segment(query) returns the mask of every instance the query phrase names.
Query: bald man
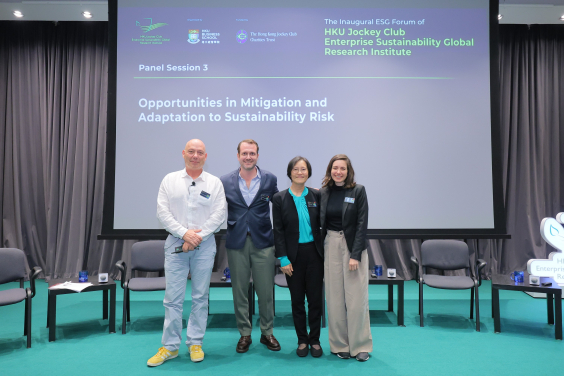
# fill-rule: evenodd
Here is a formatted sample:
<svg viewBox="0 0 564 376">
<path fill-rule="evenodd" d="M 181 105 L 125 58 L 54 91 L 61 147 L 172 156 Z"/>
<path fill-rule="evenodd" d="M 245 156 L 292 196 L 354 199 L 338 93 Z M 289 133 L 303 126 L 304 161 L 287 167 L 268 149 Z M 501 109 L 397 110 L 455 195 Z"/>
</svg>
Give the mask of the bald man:
<svg viewBox="0 0 564 376">
<path fill-rule="evenodd" d="M 160 185 L 157 201 L 157 217 L 169 234 L 164 247 L 165 261 L 166 290 L 164 299 L 165 317 L 162 341 L 162 345 L 157 354 L 148 360 L 147 366 L 157 366 L 170 359 L 177 357 L 182 337 L 182 311 L 188 274 L 191 273 L 192 303 L 188 324 L 186 341 L 192 362 L 198 362 L 204 359 L 202 347 L 208 316 L 208 299 L 210 280 L 216 252 L 215 234 L 225 220 L 226 202 L 223 185 L 219 179 L 203 170 L 207 155 L 204 143 L 200 139 L 189 140 L 182 153 L 185 164 L 185 169 L 167 174 Z"/>
</svg>

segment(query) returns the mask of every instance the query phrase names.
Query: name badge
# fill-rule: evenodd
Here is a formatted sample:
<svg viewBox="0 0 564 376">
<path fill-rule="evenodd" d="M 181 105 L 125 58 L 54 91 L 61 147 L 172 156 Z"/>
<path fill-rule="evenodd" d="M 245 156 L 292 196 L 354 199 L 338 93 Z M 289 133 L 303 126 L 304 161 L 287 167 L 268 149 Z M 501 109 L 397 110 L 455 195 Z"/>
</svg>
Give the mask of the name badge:
<svg viewBox="0 0 564 376">
<path fill-rule="evenodd" d="M 313 207 L 313 208 L 317 207 L 317 203 L 315 202 L 307 202 L 307 206 L 309 207 Z"/>
<path fill-rule="evenodd" d="M 263 201 L 264 201 L 268 202 L 270 198 L 269 195 L 265 194 L 261 194 L 261 198 L 259 198 Z"/>
<path fill-rule="evenodd" d="M 204 197 L 204 198 L 208 199 L 212 196 L 210 194 L 202 190 L 200 194 L 200 196 Z"/>
<path fill-rule="evenodd" d="M 344 202 L 352 204 L 354 204 L 355 200 L 355 198 L 347 197 L 345 197 Z"/>
</svg>

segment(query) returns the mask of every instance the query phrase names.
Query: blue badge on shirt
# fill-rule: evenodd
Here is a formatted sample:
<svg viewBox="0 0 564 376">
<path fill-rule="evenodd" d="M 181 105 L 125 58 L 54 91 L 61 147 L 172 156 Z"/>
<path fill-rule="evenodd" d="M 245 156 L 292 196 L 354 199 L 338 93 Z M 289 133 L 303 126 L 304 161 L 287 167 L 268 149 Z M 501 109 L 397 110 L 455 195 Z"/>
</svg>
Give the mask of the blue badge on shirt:
<svg viewBox="0 0 564 376">
<path fill-rule="evenodd" d="M 307 202 L 307 206 L 310 207 L 317 207 L 317 203 L 315 202 Z"/>
<path fill-rule="evenodd" d="M 347 197 L 345 197 L 344 202 L 352 204 L 354 204 L 355 200 L 355 198 Z"/>
<path fill-rule="evenodd" d="M 200 194 L 200 196 L 204 197 L 204 198 L 208 199 L 212 196 L 210 194 L 202 190 Z"/>
<path fill-rule="evenodd" d="M 268 202 L 270 197 L 268 194 L 261 194 L 261 200 L 264 201 Z"/>
</svg>

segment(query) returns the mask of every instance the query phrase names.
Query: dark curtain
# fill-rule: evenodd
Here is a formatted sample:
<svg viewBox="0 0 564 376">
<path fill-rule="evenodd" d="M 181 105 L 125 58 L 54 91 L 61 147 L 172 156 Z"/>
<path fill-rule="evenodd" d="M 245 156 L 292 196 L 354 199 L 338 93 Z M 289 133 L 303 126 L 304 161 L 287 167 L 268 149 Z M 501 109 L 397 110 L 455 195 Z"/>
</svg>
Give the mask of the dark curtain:
<svg viewBox="0 0 564 376">
<path fill-rule="evenodd" d="M 107 22 L 22 22 L 0 21 L 0 182 L 1 246 L 24 249 L 30 266 L 41 265 L 47 278 L 76 276 L 79 270 L 87 269 L 90 273 L 107 272 L 116 277 L 115 262 L 121 258 L 128 261 L 129 250 L 134 241 L 97 241 L 101 227 L 105 161 L 108 53 Z M 564 123 L 564 25 L 500 25 L 500 83 L 500 92 L 504 198 L 507 215 L 507 230 L 512 236 L 512 240 L 469 240 L 473 259 L 483 258 L 487 261 L 486 276 L 525 268 L 528 258 L 546 258 L 552 250 L 540 238 L 539 227 L 541 219 L 564 210 L 563 173 L 564 159 L 563 131 Z M 411 280 L 413 274 L 409 260 L 412 255 L 419 256 L 420 240 L 369 240 L 370 262 L 396 268 L 399 275 Z M 216 269 L 222 269 L 226 263 L 223 244 L 218 236 L 219 249 Z"/>
<path fill-rule="evenodd" d="M 507 25 L 501 28 L 500 41 L 500 88 L 502 147 L 503 153 L 505 201 L 508 231 L 512 236 L 512 240 L 504 242 L 495 254 L 496 270 L 509 271 L 522 269 L 529 258 L 544 258 L 554 250 L 542 240 L 539 229 L 541 220 L 545 217 L 553 217 L 564 209 L 563 190 L 564 121 L 564 25 Z"/>
<path fill-rule="evenodd" d="M 107 22 L 0 22 L 0 127 L 1 143 L 0 164 L 2 171 L 0 183 L 1 194 L 0 209 L 2 220 L 0 231 L 3 246 L 23 249 L 27 255 L 29 266 L 40 265 L 48 278 L 76 276 L 79 270 L 88 269 L 92 273 L 109 269 L 122 255 L 123 242 L 106 242 L 95 240 L 101 227 L 105 156 L 108 58 L 108 39 Z"/>
</svg>

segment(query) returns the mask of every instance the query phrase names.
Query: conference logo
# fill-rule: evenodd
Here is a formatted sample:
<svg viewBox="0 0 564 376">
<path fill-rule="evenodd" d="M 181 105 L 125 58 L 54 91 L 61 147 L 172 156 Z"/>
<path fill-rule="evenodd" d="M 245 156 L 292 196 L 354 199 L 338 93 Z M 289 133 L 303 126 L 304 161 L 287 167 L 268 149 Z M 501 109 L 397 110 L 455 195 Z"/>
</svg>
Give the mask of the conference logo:
<svg viewBox="0 0 564 376">
<path fill-rule="evenodd" d="M 196 43 L 200 42 L 199 35 L 199 30 L 197 29 L 190 29 L 188 33 L 188 42 L 192 44 L 196 44 Z"/>
<path fill-rule="evenodd" d="M 543 239 L 551 246 L 558 251 L 550 253 L 548 259 L 530 259 L 527 263 L 527 270 L 530 275 L 541 277 L 551 277 L 559 284 L 564 284 L 564 229 L 562 225 L 564 222 L 564 212 L 556 214 L 556 218 L 547 217 L 543 219 L 540 226 L 540 232 Z"/>
<path fill-rule="evenodd" d="M 561 218 L 564 213 L 558 213 L 557 218 L 552 218 L 548 217 L 543 219 L 541 223 L 541 236 L 549 245 L 563 252 L 564 248 L 564 229 L 561 224 L 562 218 Z"/>
<path fill-rule="evenodd" d="M 140 21 L 136 21 L 136 27 L 138 27 L 142 30 L 142 34 L 141 34 L 136 38 L 132 38 L 132 41 L 141 45 L 162 45 L 163 43 L 170 42 L 170 38 L 164 37 L 158 32 L 152 32 L 155 30 L 167 25 L 166 23 L 153 23 L 153 18 L 145 18 Z"/>
<path fill-rule="evenodd" d="M 145 33 L 167 25 L 166 23 L 157 23 L 153 24 L 152 18 L 144 18 L 144 20 L 148 20 L 149 21 L 145 21 L 139 22 L 141 21 L 136 21 L 136 26 L 140 27 L 144 34 Z"/>
<path fill-rule="evenodd" d="M 246 42 L 248 37 L 247 32 L 244 30 L 239 30 L 236 35 L 236 36 L 238 43 L 242 44 Z"/>
</svg>

